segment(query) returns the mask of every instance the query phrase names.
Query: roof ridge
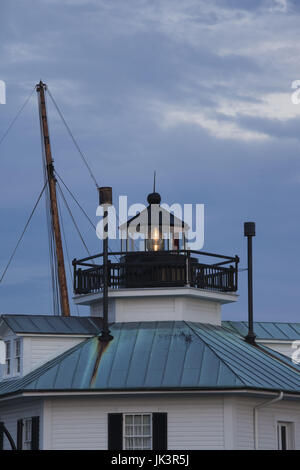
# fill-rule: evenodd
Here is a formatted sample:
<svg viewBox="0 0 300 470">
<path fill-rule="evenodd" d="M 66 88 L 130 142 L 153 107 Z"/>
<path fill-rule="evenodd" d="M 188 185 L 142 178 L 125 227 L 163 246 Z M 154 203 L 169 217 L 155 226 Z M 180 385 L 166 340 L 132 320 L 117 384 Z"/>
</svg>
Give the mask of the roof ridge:
<svg viewBox="0 0 300 470">
<path fill-rule="evenodd" d="M 298 376 L 298 380 L 300 379 L 300 371 L 292 365 L 281 359 L 272 354 L 272 350 L 269 349 L 271 348 L 267 348 L 267 350 L 262 350 L 264 349 L 260 347 L 260 345 L 253 346 L 248 343 L 246 343 L 251 349 L 251 350 L 254 354 L 255 355 L 258 351 L 263 355 L 265 359 L 267 358 L 272 361 L 271 362 L 275 361 L 276 363 L 281 365 L 283 368 L 280 372 L 280 376 L 281 376 L 283 380 L 286 373 L 287 373 L 286 369 L 294 373 Z M 236 335 L 231 331 L 227 331 L 227 335 L 228 334 L 233 337 L 231 339 L 235 339 Z M 296 382 L 296 379 L 292 380 L 298 384 L 298 381 Z M 223 329 L 222 327 L 218 327 L 219 329 Z M 216 355 L 220 356 L 218 354 L 216 351 Z M 255 360 L 259 360 L 259 357 L 258 359 L 256 358 Z M 211 325 L 205 325 L 208 326 L 213 326 Z M 284 370 L 285 368 L 285 372 L 283 372 Z M 238 373 L 235 374 L 238 375 Z"/>
<path fill-rule="evenodd" d="M 239 375 L 236 371 L 234 371 L 232 367 L 226 363 L 222 357 L 210 346 L 198 333 L 193 327 L 190 323 L 195 323 L 193 322 L 189 322 L 184 320 L 184 324 L 185 322 L 187 325 L 199 339 L 205 343 L 206 347 L 208 347 L 211 352 L 216 355 L 222 364 L 230 370 L 234 375 L 238 377 L 240 381 L 243 385 L 248 386 L 248 385 Z"/>
<path fill-rule="evenodd" d="M 176 326 L 176 320 L 173 320 L 172 323 L 172 332 L 170 335 L 169 344 L 167 354 L 165 360 L 165 364 L 163 372 L 161 379 L 161 384 L 163 384 L 166 373 L 166 368 L 168 361 L 168 359 L 170 355 L 170 351 L 173 338 L 173 334 Z"/>
<path fill-rule="evenodd" d="M 145 371 L 142 384 L 144 385 L 148 374 L 149 366 L 151 358 L 151 354 L 150 353 L 147 359 L 147 364 L 145 368 Z M 154 321 L 155 325 L 155 330 L 152 337 L 151 342 L 151 349 L 152 349 L 157 333 L 158 329 L 157 328 L 158 321 Z"/>
<path fill-rule="evenodd" d="M 222 321 L 222 329 L 223 329 L 229 332 L 230 333 L 236 334 L 237 335 L 243 338 L 243 337 L 242 333 L 235 328 L 233 330 L 233 327 L 231 328 L 227 326 L 223 326 L 224 321 L 223 323 Z M 233 323 L 230 321 L 225 321 L 228 323 Z M 238 322 L 236 323 L 240 323 L 242 322 Z"/>
</svg>

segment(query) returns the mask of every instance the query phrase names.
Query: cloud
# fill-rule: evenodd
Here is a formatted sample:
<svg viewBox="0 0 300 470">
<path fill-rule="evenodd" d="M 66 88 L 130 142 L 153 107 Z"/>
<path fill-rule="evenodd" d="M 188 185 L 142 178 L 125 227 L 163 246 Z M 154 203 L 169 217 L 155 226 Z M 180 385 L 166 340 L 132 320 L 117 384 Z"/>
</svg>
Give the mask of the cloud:
<svg viewBox="0 0 300 470">
<path fill-rule="evenodd" d="M 272 0 L 272 4 L 273 3 L 270 7 L 270 9 L 271 11 L 275 11 L 286 12 L 288 8 L 288 0 Z"/>
<path fill-rule="evenodd" d="M 233 118 L 239 115 L 246 116 L 250 116 L 258 118 L 263 118 L 273 120 L 285 121 L 300 117 L 300 107 L 291 102 L 291 93 L 273 93 L 260 97 L 256 102 L 246 101 L 239 101 L 234 98 L 230 100 L 226 99 L 221 100 L 218 107 L 218 112 Z"/>
<path fill-rule="evenodd" d="M 299 222 L 297 218 L 298 184 L 290 185 L 291 176 L 300 174 L 299 145 L 299 106 L 291 105 L 291 81 L 300 79 L 298 57 L 300 53 L 299 32 L 299 6 L 296 1 L 254 0 L 165 0 L 161 1 L 141 0 L 28 0 L 24 2 L 1 2 L 1 79 L 7 82 L 7 104 L 0 109 L 0 127 L 6 129 L 33 86 L 41 78 L 48 84 L 72 131 L 101 184 L 112 184 L 115 192 L 130 193 L 133 202 L 144 196 L 146 183 L 151 189 L 152 171 L 157 167 L 163 195 L 176 198 L 204 199 L 208 206 L 209 221 L 206 239 L 213 249 L 242 251 L 241 218 L 243 214 L 259 220 L 258 248 L 257 269 L 269 271 L 261 282 L 263 294 L 257 294 L 257 314 L 262 313 L 261 300 L 266 291 L 272 291 L 272 274 L 277 268 L 272 264 L 275 250 L 277 267 L 283 264 L 289 251 L 291 262 L 284 272 L 291 287 L 281 304 L 277 294 L 268 296 L 265 315 L 287 308 L 293 313 L 294 284 L 297 274 L 291 265 L 298 242 Z M 17 238 L 20 228 L 13 220 L 20 218 L 20 226 L 30 211 L 42 183 L 37 101 L 35 96 L 20 117 L 0 150 L 2 236 L 3 258 L 7 248 Z M 25 268 L 7 277 L 8 287 L 2 286 L 1 308 L 9 310 L 24 310 L 39 312 L 41 307 L 51 310 L 36 283 L 46 281 L 42 269 L 31 277 L 27 266 L 34 266 L 33 257 L 41 243 L 45 244 L 44 262 L 38 256 L 36 263 L 46 264 L 46 233 L 42 236 L 43 219 L 33 219 L 32 233 L 39 235 L 25 251 L 29 258 L 20 256 L 13 267 Z M 56 169 L 93 218 L 97 197 L 88 175 L 50 101 L 48 107 L 52 149 Z M 287 227 L 292 219 L 296 228 L 270 248 L 270 239 L 265 233 L 278 233 L 278 216 L 282 227 Z M 71 256 L 85 256 L 70 226 Z M 99 251 L 95 234 L 90 234 L 92 251 Z M 18 284 L 18 299 L 11 281 L 16 275 Z M 262 261 L 269 256 L 269 264 Z"/>
<path fill-rule="evenodd" d="M 42 60 L 47 60 L 40 46 L 28 43 L 22 42 L 15 42 L 8 44 L 4 45 L 4 53 L 6 56 L 6 60 L 12 63 L 18 63 L 16 64 L 24 63 L 33 62 L 38 62 Z"/>
<path fill-rule="evenodd" d="M 261 132 L 245 129 L 239 126 L 237 122 L 208 117 L 208 113 L 197 110 L 167 107 L 161 107 L 162 120 L 158 120 L 163 127 L 167 128 L 177 126 L 184 124 L 196 125 L 207 131 L 210 135 L 219 139 L 229 139 L 247 141 L 262 141 L 268 139 L 268 135 Z"/>
</svg>

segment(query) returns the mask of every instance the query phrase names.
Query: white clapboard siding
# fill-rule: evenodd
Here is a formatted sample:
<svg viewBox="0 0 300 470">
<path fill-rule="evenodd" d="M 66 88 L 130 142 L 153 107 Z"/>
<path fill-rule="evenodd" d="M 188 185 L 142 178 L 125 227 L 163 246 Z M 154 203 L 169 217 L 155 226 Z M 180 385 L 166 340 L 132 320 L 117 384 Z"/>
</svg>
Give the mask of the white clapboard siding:
<svg viewBox="0 0 300 470">
<path fill-rule="evenodd" d="M 86 339 L 81 337 L 65 337 L 61 336 L 49 337 L 43 336 L 45 337 L 23 337 L 23 375 L 27 374 L 27 373 L 45 363 Z"/>
<path fill-rule="evenodd" d="M 179 396 L 174 397 L 161 396 L 111 397 L 58 397 L 46 398 L 43 402 L 39 399 L 17 399 L 0 402 L 0 420 L 4 422 L 16 441 L 17 420 L 37 415 L 41 417 L 41 426 L 40 447 L 46 449 L 107 449 L 107 413 L 122 412 L 164 412 L 168 413 L 168 449 L 173 450 L 184 449 L 188 450 L 197 449 L 254 449 L 254 424 L 253 413 L 254 407 L 266 401 L 265 399 L 241 397 L 203 396 Z M 258 431 L 259 449 L 277 449 L 277 438 L 276 427 L 278 421 L 293 422 L 295 431 L 295 448 L 300 450 L 300 407 L 298 401 L 281 401 L 268 407 L 259 409 L 258 414 Z M 5 449 L 10 447 L 5 438 Z"/>
<path fill-rule="evenodd" d="M 20 419 L 29 418 L 35 416 L 42 416 L 42 411 L 43 407 L 42 400 L 38 399 L 15 399 L 8 402 L 4 401 L 0 402 L 0 421 L 4 422 L 5 425 L 12 436 L 14 440 L 15 444 L 17 444 L 17 421 Z M 10 445 L 6 437 L 4 437 L 4 449 L 11 449 Z"/>
<path fill-rule="evenodd" d="M 7 328 L 5 331 L 5 336 L 4 334 L 1 338 L 4 344 L 7 340 L 11 342 L 11 376 L 15 375 L 14 374 L 14 340 L 18 338 L 17 337 L 11 330 Z M 2 360 L 4 359 L 4 363 L 0 364 L 0 381 L 3 380 L 7 379 L 6 372 L 5 359 L 2 356 Z M 4 357 L 5 355 L 5 345 L 4 347 Z"/>
<path fill-rule="evenodd" d="M 107 398 L 103 397 L 63 398 L 54 398 L 45 400 L 44 417 L 44 449 L 107 449 L 107 414 L 113 412 L 168 412 L 168 446 L 169 450 L 184 449 L 224 449 L 224 409 L 222 397 L 179 397 L 121 397 Z"/>
<path fill-rule="evenodd" d="M 283 421 L 292 422 L 295 426 L 295 448 L 300 450 L 300 403 L 296 401 L 285 401 L 283 400 L 272 405 L 258 409 L 258 435 L 259 449 L 277 449 L 277 421 Z M 236 437 L 236 449 L 254 449 L 254 425 L 253 410 L 255 406 L 266 401 L 266 399 L 256 399 L 238 398 L 236 401 L 237 432 Z"/>
</svg>

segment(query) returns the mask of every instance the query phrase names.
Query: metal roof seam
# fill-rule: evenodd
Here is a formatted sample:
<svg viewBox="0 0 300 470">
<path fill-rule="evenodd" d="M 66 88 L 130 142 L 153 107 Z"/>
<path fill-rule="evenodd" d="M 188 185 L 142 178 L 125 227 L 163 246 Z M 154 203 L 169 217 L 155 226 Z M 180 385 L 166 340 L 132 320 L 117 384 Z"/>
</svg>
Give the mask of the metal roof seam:
<svg viewBox="0 0 300 470">
<path fill-rule="evenodd" d="M 257 359 L 257 349 L 260 349 L 258 348 L 254 349 L 249 345 L 247 343 L 248 353 L 253 356 L 252 357 L 256 362 L 261 358 Z M 280 376 L 281 380 L 285 380 L 286 377 L 280 373 L 278 372 L 283 368 L 279 368 L 279 370 L 277 371 Z M 268 362 L 270 362 L 268 357 L 267 355 L 263 358 Z M 242 364 L 242 370 L 245 370 L 245 364 Z M 271 364 L 273 360 L 277 361 L 277 359 L 273 357 L 270 359 L 272 359 Z M 286 373 L 285 367 L 283 367 L 284 373 Z M 290 379 L 292 382 L 298 384 L 298 382 L 296 382 Z M 246 370 L 250 370 L 248 366 L 247 366 Z M 231 344 L 235 346 L 236 345 L 231 342 Z M 274 377 L 274 376 L 272 373 L 271 375 Z M 236 341 L 233 342 L 236 343 Z M 243 345 L 246 346 L 246 344 Z M 270 369 L 269 372 L 270 374 Z M 257 370 L 256 373 L 257 375 Z"/>
<path fill-rule="evenodd" d="M 276 323 L 275 326 L 287 339 L 288 337 L 283 329 L 280 327 L 280 323 Z"/>
<path fill-rule="evenodd" d="M 46 363 L 35 369 L 19 379 L 20 383 L 25 382 L 25 387 L 26 387 L 31 383 L 39 379 L 40 375 L 41 370 L 43 374 L 44 373 L 48 371 L 53 367 L 57 365 L 58 365 L 62 358 L 62 357 L 66 358 L 70 355 L 80 347 L 82 347 L 83 343 L 90 341 L 90 337 L 88 339 L 78 344 L 66 351 L 52 359 Z"/>
<path fill-rule="evenodd" d="M 266 337 L 265 339 L 272 339 L 272 335 L 270 333 L 264 325 L 264 322 L 258 322 L 259 327 L 266 332 L 266 334 L 270 337 L 268 338 Z"/>
<path fill-rule="evenodd" d="M 46 316 L 45 321 L 47 324 L 48 322 L 48 326 L 49 325 L 51 329 L 55 331 L 55 329 L 54 329 L 52 324 L 50 322 Z"/>
<path fill-rule="evenodd" d="M 34 326 L 37 331 L 38 331 L 38 327 L 35 322 L 34 322 L 32 318 L 29 319 L 29 320 Z"/>
<path fill-rule="evenodd" d="M 253 382 L 252 363 L 251 367 L 243 361 L 241 364 L 240 356 L 242 351 L 236 344 L 236 340 L 241 341 L 240 339 L 233 336 L 232 341 L 229 340 L 231 348 L 236 349 L 239 354 L 236 359 L 238 363 L 234 366 L 236 370 L 236 373 L 239 371 L 245 376 L 246 375 L 249 380 Z M 287 379 L 286 375 L 279 374 L 279 378 L 273 375 L 268 368 L 268 374 L 271 373 L 271 377 L 266 377 L 266 375 L 256 369 L 255 374 L 255 380 L 262 385 L 265 382 L 266 383 L 272 384 L 271 380 L 279 380 L 283 381 Z M 248 342 L 240 345 L 247 348 L 247 353 L 251 355 L 253 361 L 254 359 L 258 367 L 262 365 L 261 358 L 257 355 L 257 351 L 255 346 L 248 345 Z M 230 350 L 228 344 L 220 339 L 219 340 L 220 344 L 216 343 L 216 337 L 214 336 L 209 340 L 214 344 L 214 348 L 221 347 L 222 352 L 223 356 L 226 356 L 228 360 L 232 362 L 231 358 L 225 354 L 225 347 L 228 351 L 228 354 L 232 353 L 232 350 Z M 201 327 L 201 334 L 204 335 L 208 333 Z M 290 380 L 293 384 L 298 383 L 290 378 Z M 264 358 L 264 361 L 268 359 L 267 354 Z M 218 353 L 218 357 L 222 357 L 219 351 Z M 214 349 L 216 355 L 218 350 Z M 228 362 L 226 361 L 227 366 L 229 366 Z M 207 329 L 209 325 L 205 325 Z M 247 375 L 244 373 L 248 371 Z M 224 359 L 221 361 L 224 362 Z M 201 336 L 204 341 L 203 337 Z M 263 380 L 264 382 L 260 381 Z"/>
<path fill-rule="evenodd" d="M 73 387 L 74 379 L 75 381 L 76 372 L 78 368 L 79 362 L 81 358 L 82 352 L 82 348 L 80 348 L 78 356 L 75 367 L 73 373 L 71 381 L 71 388 Z"/>
<path fill-rule="evenodd" d="M 188 345 L 185 350 L 184 357 L 182 363 L 182 367 L 179 380 L 180 386 L 182 383 L 183 375 L 184 375 L 186 359 L 188 351 Z"/>
<path fill-rule="evenodd" d="M 154 333 L 152 337 L 151 346 L 148 358 L 146 368 L 145 366 L 145 371 L 143 381 L 143 386 L 145 383 L 147 378 L 150 362 L 151 358 L 151 354 L 156 335 L 157 335 L 157 329 L 158 321 L 155 321 L 155 329 Z"/>
<path fill-rule="evenodd" d="M 10 324 L 9 323 L 8 318 L 5 318 L 9 316 L 10 315 L 5 315 L 5 317 L 3 317 L 5 322 L 9 328 L 13 331 L 14 331 Z M 17 325 L 19 325 L 19 329 L 20 328 L 20 324 L 15 320 L 14 320 Z M 17 331 L 19 330 L 15 331 L 15 332 L 19 332 Z"/>
<path fill-rule="evenodd" d="M 207 347 L 213 352 L 224 365 L 226 367 L 231 370 L 231 372 L 235 375 L 237 375 L 233 368 L 226 363 L 225 364 L 223 358 L 218 354 L 216 354 L 213 348 L 203 340 L 199 334 L 194 330 L 193 325 L 194 322 L 189 322 L 185 321 L 185 322 L 192 330 L 197 337 L 204 342 Z M 240 381 L 246 386 L 247 385 L 241 377 L 239 376 Z"/>
<path fill-rule="evenodd" d="M 271 349 L 266 346 L 257 345 L 256 347 L 258 347 L 264 354 L 264 352 L 273 359 L 274 359 L 284 365 L 284 369 L 286 366 L 293 370 L 293 372 L 296 372 L 296 374 L 300 374 L 300 370 L 292 364 L 291 364 L 286 361 L 285 361 L 273 353 L 274 350 Z"/>
<path fill-rule="evenodd" d="M 163 384 L 166 372 L 166 368 L 168 361 L 168 360 L 170 353 L 170 348 L 173 338 L 175 328 L 176 324 L 174 320 L 173 322 L 172 329 L 172 334 L 171 332 L 169 343 L 167 355 L 165 359 L 165 362 L 163 372 L 161 379 L 161 385 Z"/>
<path fill-rule="evenodd" d="M 72 317 L 63 319 L 61 316 L 37 315 L 16 315 L 12 314 L 10 315 L 4 315 L 0 316 L 0 319 L 2 323 L 4 322 L 6 326 L 16 334 L 48 334 L 59 335 L 64 334 L 75 335 L 80 334 L 84 335 L 89 334 L 98 334 L 100 329 L 97 321 L 93 321 L 88 317 Z"/>
<path fill-rule="evenodd" d="M 268 356 L 270 357 L 271 357 L 272 361 L 274 360 L 276 361 L 280 361 L 281 365 L 282 363 L 282 361 L 281 361 L 275 356 L 272 354 L 271 353 L 267 355 L 267 353 L 266 352 L 267 357 L 264 357 L 265 360 L 268 360 Z M 265 352 L 260 346 L 258 343 L 255 347 L 256 347 L 256 351 L 259 350 L 264 354 Z M 293 370 L 294 371 L 298 374 L 299 371 L 297 369 L 293 368 L 293 366 L 289 364 L 285 363 L 284 362 L 284 366 L 286 365 L 290 366 Z M 285 367 L 283 367 L 283 370 L 285 370 Z"/>
<path fill-rule="evenodd" d="M 218 385 L 220 377 L 221 365 L 223 365 L 223 364 L 220 360 L 219 363 L 216 382 Z"/>
<path fill-rule="evenodd" d="M 117 344 L 115 349 L 114 356 L 111 362 L 109 376 L 108 374 L 107 380 L 107 384 L 111 383 L 110 382 L 112 373 L 115 360 L 117 353 L 118 348 L 118 344 Z M 124 325 L 124 323 L 121 323 L 121 326 L 119 336 L 120 337 L 122 333 Z"/>
<path fill-rule="evenodd" d="M 298 334 L 299 334 L 295 328 L 294 329 L 293 323 L 288 322 L 287 324 L 289 327 L 290 328 L 295 332 Z"/>
<path fill-rule="evenodd" d="M 99 327 L 96 323 L 93 318 L 89 318 L 89 322 L 99 331 L 100 334 L 100 330 Z"/>
<path fill-rule="evenodd" d="M 227 386 L 262 389 L 292 391 L 300 392 L 300 368 L 294 367 L 286 360 L 278 358 L 275 353 L 271 355 L 259 347 L 248 345 L 241 336 L 227 328 L 184 321 L 157 322 L 118 323 L 112 326 L 113 341 L 109 343 L 107 352 L 104 356 L 104 366 L 99 373 L 94 389 L 103 390 L 121 390 L 125 393 L 132 388 L 141 390 L 152 389 L 161 390 L 168 389 L 219 389 Z M 21 378 L 0 385 L 0 395 L 15 393 L 19 390 L 59 390 L 63 388 L 72 391 L 74 386 L 80 390 L 91 389 L 90 382 L 82 377 L 85 370 L 87 378 L 94 369 L 95 359 L 95 348 L 99 340 L 96 336 L 83 341 Z M 187 336 L 191 336 L 192 342 L 185 344 L 183 340 Z M 139 377 L 135 380 L 135 365 L 138 365 Z M 183 375 L 186 370 L 187 375 Z"/>
<path fill-rule="evenodd" d="M 134 353 L 137 341 L 139 332 L 140 330 L 141 329 L 137 328 L 133 346 L 132 349 L 129 360 L 129 366 L 128 366 L 126 375 L 125 380 L 125 385 L 127 385 L 128 378 L 131 364 L 133 355 Z M 138 322 L 139 327 L 141 324 L 141 322 Z"/>
<path fill-rule="evenodd" d="M 244 337 L 240 331 L 233 326 L 232 328 L 225 326 L 222 325 L 222 328 L 227 331 L 238 335 L 242 338 Z M 231 322 L 225 322 L 228 323 L 233 323 Z"/>
<path fill-rule="evenodd" d="M 262 340 L 265 339 L 290 340 L 300 339 L 300 323 L 282 322 L 267 322 L 254 322 L 254 330 L 257 336 L 257 338 Z M 226 328 L 228 324 L 231 331 L 238 333 L 242 336 L 247 333 L 242 331 L 247 329 L 247 321 L 232 321 L 228 320 L 222 322 L 222 327 Z M 260 330 L 265 331 L 267 335 L 260 333 Z"/>
<path fill-rule="evenodd" d="M 265 361 L 274 366 L 274 360 L 277 364 L 275 365 L 277 365 L 276 371 L 278 375 L 280 380 L 286 380 L 286 377 L 287 373 L 285 365 L 289 365 L 285 363 L 284 362 L 284 367 L 282 367 L 282 361 L 281 361 L 273 355 L 265 353 L 265 351 L 260 348 L 260 345 L 256 345 L 254 351 L 253 348 L 248 347 L 249 351 L 250 353 L 250 351 L 254 353 L 255 351 L 255 355 L 252 354 L 253 357 L 258 355 L 256 354 L 258 350 L 263 353 Z M 289 380 L 295 384 L 298 385 L 299 381 L 299 377 L 298 376 L 296 381 L 291 377 L 289 375 Z M 290 367 L 293 371 L 294 373 L 295 371 L 297 376 L 299 371 Z M 271 377 L 275 377 L 273 373 L 272 374 L 271 369 L 270 368 L 268 372 L 271 374 Z M 280 367 L 278 367 L 279 364 Z M 271 358 L 271 363 L 270 361 Z"/>
</svg>

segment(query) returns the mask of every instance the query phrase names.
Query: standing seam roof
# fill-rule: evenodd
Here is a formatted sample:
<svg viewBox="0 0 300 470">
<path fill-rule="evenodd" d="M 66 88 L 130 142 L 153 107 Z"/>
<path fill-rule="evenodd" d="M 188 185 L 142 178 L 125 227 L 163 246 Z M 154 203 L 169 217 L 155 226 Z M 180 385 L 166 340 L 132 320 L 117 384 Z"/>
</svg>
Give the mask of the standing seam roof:
<svg viewBox="0 0 300 470">
<path fill-rule="evenodd" d="M 250 345 L 238 335 L 221 327 L 191 322 L 152 322 L 118 323 L 111 326 L 113 340 L 105 346 L 97 337 L 90 338 L 33 371 L 24 377 L 0 383 L 0 395 L 25 390 L 56 391 L 63 390 L 115 390 L 124 391 L 128 390 L 205 389 L 243 388 L 300 392 L 300 367 L 293 367 L 289 359 L 281 360 L 279 355 L 273 354 L 270 350 Z"/>
<path fill-rule="evenodd" d="M 300 323 L 267 322 L 254 322 L 254 331 L 258 339 L 272 340 L 300 340 Z M 242 322 L 234 321 L 222 321 L 222 327 L 229 329 L 234 332 L 242 336 L 246 336 L 248 331 L 248 324 L 246 321 Z"/>
<path fill-rule="evenodd" d="M 102 319 L 95 317 L 65 317 L 57 316 L 35 315 L 16 315 L 10 314 L 8 315 L 1 315 L 0 320 L 3 320 L 5 323 L 13 332 L 21 334 L 73 334 L 94 335 L 98 334 L 101 329 Z"/>
</svg>

